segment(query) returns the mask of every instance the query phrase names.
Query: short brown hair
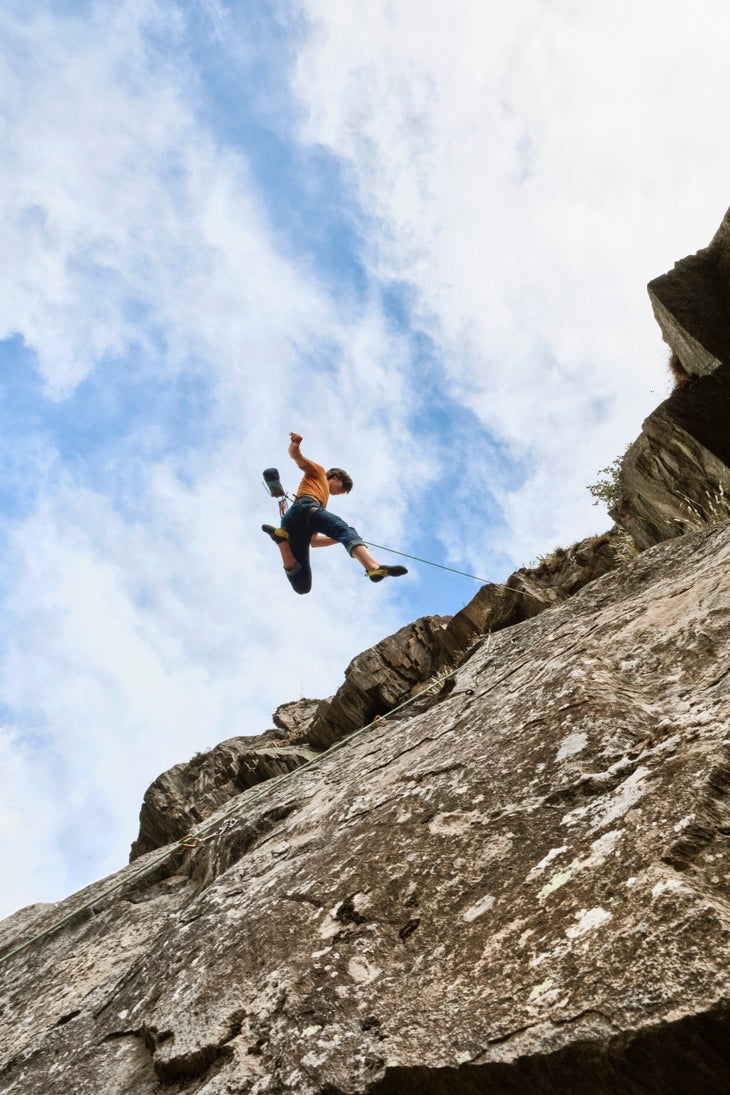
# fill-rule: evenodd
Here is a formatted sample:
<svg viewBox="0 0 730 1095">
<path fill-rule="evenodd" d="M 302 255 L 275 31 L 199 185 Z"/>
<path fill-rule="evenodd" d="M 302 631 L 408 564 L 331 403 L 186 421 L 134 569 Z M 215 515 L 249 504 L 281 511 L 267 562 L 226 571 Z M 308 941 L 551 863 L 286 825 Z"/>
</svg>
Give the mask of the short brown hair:
<svg viewBox="0 0 730 1095">
<path fill-rule="evenodd" d="M 326 477 L 328 480 L 332 477 L 338 477 L 342 483 L 345 492 L 348 493 L 353 489 L 353 481 L 349 474 L 345 471 L 343 469 L 334 467 L 326 471 Z"/>
</svg>

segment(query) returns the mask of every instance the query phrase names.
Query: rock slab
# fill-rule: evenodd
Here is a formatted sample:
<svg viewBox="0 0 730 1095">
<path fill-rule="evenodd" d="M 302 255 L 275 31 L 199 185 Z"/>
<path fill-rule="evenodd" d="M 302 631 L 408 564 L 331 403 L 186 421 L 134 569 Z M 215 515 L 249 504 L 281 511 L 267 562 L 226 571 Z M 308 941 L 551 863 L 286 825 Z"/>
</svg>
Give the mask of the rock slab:
<svg viewBox="0 0 730 1095">
<path fill-rule="evenodd" d="M 619 502 L 610 512 L 615 521 L 630 534 L 640 550 L 700 527 L 730 518 L 730 209 L 708 247 L 676 263 L 673 270 L 649 282 L 648 290 L 654 313 L 671 353 L 670 366 L 679 386 L 643 423 L 641 436 L 630 446 L 622 459 Z"/>
<path fill-rule="evenodd" d="M 317 763 L 244 792 L 211 817 L 197 846 L 160 848 L 57 907 L 28 910 L 0 926 L 4 953 L 55 924 L 56 930 L 14 954 L 1 966 L 0 1084 L 5 1095 L 190 1092 L 265 1095 L 410 1095 L 483 1092 L 724 1093 L 730 1064 L 728 942 L 730 938 L 730 523 L 654 547 L 537 617 L 480 638 L 439 698 L 425 710 L 407 709 L 323 753 Z"/>
</svg>

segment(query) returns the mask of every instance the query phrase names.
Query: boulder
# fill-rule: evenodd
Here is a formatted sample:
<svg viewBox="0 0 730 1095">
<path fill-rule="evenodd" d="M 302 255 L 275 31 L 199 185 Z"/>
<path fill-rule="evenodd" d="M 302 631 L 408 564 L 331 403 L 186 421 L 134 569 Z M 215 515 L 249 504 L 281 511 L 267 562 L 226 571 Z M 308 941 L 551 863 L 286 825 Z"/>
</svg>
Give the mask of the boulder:
<svg viewBox="0 0 730 1095">
<path fill-rule="evenodd" d="M 282 732 L 282 736 L 290 743 L 304 740 L 322 702 L 321 700 L 304 699 L 280 705 L 274 714 L 273 719 L 275 726 Z"/>
<path fill-rule="evenodd" d="M 316 748 L 324 749 L 406 700 L 418 686 L 429 678 L 435 668 L 438 649 L 438 636 L 448 623 L 449 617 L 432 616 L 419 618 L 356 657 L 345 670 L 345 681 L 331 700 L 323 702 L 305 735 L 306 742 Z"/>
</svg>

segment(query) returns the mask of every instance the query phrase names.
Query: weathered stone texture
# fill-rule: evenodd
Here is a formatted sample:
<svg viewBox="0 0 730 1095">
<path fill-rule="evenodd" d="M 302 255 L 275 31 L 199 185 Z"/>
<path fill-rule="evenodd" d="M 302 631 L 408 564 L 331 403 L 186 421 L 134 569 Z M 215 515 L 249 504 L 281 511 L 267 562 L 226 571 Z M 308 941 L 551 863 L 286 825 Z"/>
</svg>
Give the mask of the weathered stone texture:
<svg viewBox="0 0 730 1095">
<path fill-rule="evenodd" d="M 631 536 L 641 550 L 660 542 L 730 517 L 730 370 L 724 368 L 676 392 L 644 421 L 642 433 L 626 453 L 621 470 L 621 499 L 611 515 Z"/>
<path fill-rule="evenodd" d="M 557 549 L 534 568 L 522 568 L 514 573 L 504 585 L 491 584 L 483 586 L 474 598 L 447 623 L 439 638 L 442 653 L 438 665 L 453 664 L 461 657 L 476 637 L 515 625 L 563 602 L 588 584 L 634 557 L 637 549 L 633 539 L 618 529 L 611 533 L 587 538 L 566 549 Z"/>
<path fill-rule="evenodd" d="M 672 349 L 673 369 L 682 373 L 682 385 L 644 421 L 642 434 L 623 457 L 620 480 L 621 496 L 610 515 L 629 532 L 641 549 L 704 525 L 710 525 L 730 516 L 730 210 L 709 247 L 677 263 L 672 271 L 650 282 L 649 294 L 665 340 Z"/>
<path fill-rule="evenodd" d="M 445 1095 L 483 1092 L 724 1093 L 730 1062 L 727 947 L 730 936 L 730 739 L 730 523 L 653 548 L 540 616 L 481 638 L 437 704 L 378 723 L 284 780 L 258 786 L 227 803 L 220 826 L 211 818 L 199 847 L 160 849 L 56 908 L 33 910 L 0 933 L 5 946 L 51 924 L 81 903 L 94 906 L 4 965 L 0 1041 L 0 1086 L 7 1095 L 192 1092 L 208 1095 Z"/>
<path fill-rule="evenodd" d="M 290 743 L 305 740 L 307 732 L 322 702 L 321 700 L 303 699 L 280 705 L 274 714 L 273 719 L 276 727 L 281 730 L 284 738 Z"/>
<path fill-rule="evenodd" d="M 193 825 L 202 821 L 237 794 L 264 781 L 281 775 L 309 761 L 315 754 L 304 746 L 294 747 L 276 739 L 275 731 L 255 738 L 234 737 L 221 743 L 208 752 L 199 754 L 190 761 L 176 765 L 158 777 L 146 791 L 140 813 L 140 829 L 138 837 L 132 844 L 130 859 L 134 860 L 145 853 L 185 836 Z"/>
<path fill-rule="evenodd" d="M 477 637 L 526 620 L 567 599 L 580 588 L 631 558 L 637 551 L 630 537 L 618 533 L 591 537 L 565 550 L 559 549 L 535 568 L 521 568 L 503 585 L 486 585 L 456 617 L 426 617 L 399 630 L 353 660 L 335 697 L 324 701 L 305 699 L 281 705 L 273 716 L 276 729 L 254 738 L 233 738 L 163 773 L 146 792 L 140 815 L 140 833 L 132 845 L 131 860 L 182 836 L 241 791 L 308 762 L 320 751 L 422 691 L 421 710 L 433 703 L 432 676 L 457 663 Z"/>
<path fill-rule="evenodd" d="M 676 263 L 672 271 L 658 277 L 649 283 L 648 290 L 654 313 L 665 340 L 675 353 L 687 373 L 696 376 L 710 374 L 721 362 L 730 363 L 730 209 L 708 247 Z"/>
<path fill-rule="evenodd" d="M 326 748 L 386 712 L 409 696 L 412 688 L 426 680 L 435 668 L 438 635 L 446 627 L 449 618 L 434 616 L 422 618 L 406 626 L 355 658 L 345 671 L 345 681 L 332 700 L 323 702 L 303 738 L 308 744 L 320 748 Z"/>
</svg>

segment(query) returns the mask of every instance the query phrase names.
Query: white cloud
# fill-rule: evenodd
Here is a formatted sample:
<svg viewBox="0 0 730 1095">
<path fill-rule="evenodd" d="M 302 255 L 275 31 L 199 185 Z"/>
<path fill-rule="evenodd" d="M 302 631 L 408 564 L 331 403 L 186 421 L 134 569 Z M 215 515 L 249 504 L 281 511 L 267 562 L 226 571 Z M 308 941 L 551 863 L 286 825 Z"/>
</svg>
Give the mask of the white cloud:
<svg viewBox="0 0 730 1095">
<path fill-rule="evenodd" d="M 409 452 L 407 346 L 389 332 L 375 300 L 341 314 L 308 269 L 280 252 L 242 156 L 220 146 L 197 119 L 190 91 L 196 77 L 182 54 L 152 53 L 146 33 L 151 23 L 168 44 L 178 28 L 176 9 L 139 0 L 76 19 L 39 12 L 0 15 L 0 29 L 15 59 L 4 75 L 8 154 L 0 165 L 0 185 L 9 197 L 1 220 L 4 261 L 0 279 L 0 337 L 17 332 L 34 352 L 50 396 L 73 407 L 73 391 L 105 361 L 116 360 L 108 381 L 124 394 L 128 352 L 134 349 L 139 401 L 186 369 L 201 379 L 213 404 L 200 405 L 201 428 L 187 447 L 173 436 L 151 461 L 150 427 L 130 421 L 122 443 L 109 438 L 96 466 L 76 456 L 66 462 L 47 436 L 27 476 L 32 506 L 7 526 L 6 594 L 0 648 L 0 701 L 19 716 L 3 734 L 2 745 L 16 760 L 0 776 L 10 811 L 2 826 L 3 854 L 13 855 L 21 811 L 36 819 L 23 836 L 26 880 L 5 892 L 6 912 L 25 900 L 59 898 L 68 889 L 119 865 L 133 837 L 143 791 L 161 770 L 227 737 L 262 733 L 279 703 L 333 693 L 350 658 L 403 623 L 387 589 L 371 586 L 341 549 L 317 553 L 314 594 L 298 599 L 285 581 L 277 552 L 258 527 L 277 512 L 260 487 L 260 469 L 276 462 L 286 469 L 288 430 L 300 429 L 311 457 L 351 468 L 358 493 L 337 507 L 367 534 L 400 527 L 409 487 L 392 493 L 392 469 Z M 294 465 L 284 473 L 291 489 L 298 481 Z M 26 745 L 31 727 L 39 746 Z"/>
<path fill-rule="evenodd" d="M 307 0 L 313 31 L 300 57 L 296 87 L 309 110 L 303 133 L 346 159 L 374 225 L 371 254 L 374 269 L 414 285 L 423 321 L 439 345 L 448 382 L 455 395 L 534 469 L 521 491 L 499 491 L 508 521 L 507 545 L 512 554 L 553 537 L 586 534 L 592 516 L 584 484 L 638 432 L 641 420 L 666 392 L 663 351 L 644 286 L 685 253 L 706 244 L 724 212 L 730 153 L 715 137 L 726 67 L 719 2 L 688 9 L 679 4 L 517 3 L 508 6 L 463 0 L 449 6 L 417 0 L 369 5 L 366 19 L 358 7 L 331 0 Z"/>
<path fill-rule="evenodd" d="M 4 30 L 16 53 L 9 74 L 9 125 L 0 175 L 5 195 L 1 235 L 5 259 L 0 309 L 0 336 L 19 332 L 38 355 L 39 366 L 52 394 L 63 397 L 106 356 L 119 357 L 136 344 L 152 356 L 154 334 L 164 333 L 167 367 L 175 367 L 200 354 L 258 394 L 283 386 L 299 345 L 316 340 L 322 329 L 335 322 L 327 301 L 275 251 L 261 203 L 255 196 L 244 158 L 222 150 L 196 121 L 192 71 L 149 46 L 149 31 L 174 38 L 179 16 L 173 6 L 140 2 L 113 7 L 99 5 L 91 18 L 55 20 L 41 13 Z"/>
</svg>

